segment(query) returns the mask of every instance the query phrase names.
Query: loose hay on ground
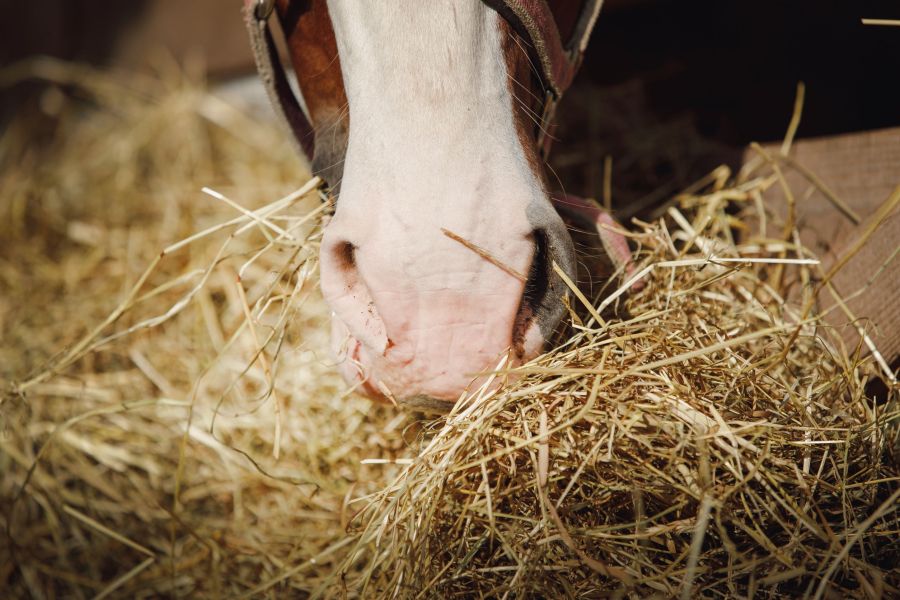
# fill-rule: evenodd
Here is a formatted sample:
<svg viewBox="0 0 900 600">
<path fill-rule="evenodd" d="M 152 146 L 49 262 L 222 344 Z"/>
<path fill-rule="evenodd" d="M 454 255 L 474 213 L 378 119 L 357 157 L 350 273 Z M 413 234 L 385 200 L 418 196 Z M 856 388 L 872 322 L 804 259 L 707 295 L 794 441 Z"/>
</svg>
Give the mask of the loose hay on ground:
<svg viewBox="0 0 900 600">
<path fill-rule="evenodd" d="M 778 240 L 733 241 L 734 210 L 755 211 L 757 193 L 777 180 L 764 170 L 739 183 L 720 177 L 673 205 L 667 220 L 641 225 L 633 235 L 648 269 L 642 288 L 609 301 L 600 325 L 584 307 L 572 306 L 573 331 L 559 349 L 521 368 L 500 392 L 477 391 L 445 418 L 420 421 L 345 393 L 327 356 L 327 311 L 316 291 L 315 263 L 320 209 L 315 194 L 291 194 L 301 169 L 279 132 L 254 122 L 178 73 L 148 82 L 38 62 L 41 77 L 76 89 L 89 103 L 66 101 L 51 123 L 48 148 L 29 142 L 29 119 L 14 123 L 2 144 L 3 235 L 16 242 L 0 249 L 0 325 L 5 393 L 0 408 L 5 432 L 0 441 L 0 504 L 7 543 L 0 545 L 0 582 L 15 596 L 251 596 L 600 597 L 742 596 L 885 597 L 900 594 L 896 390 L 880 405 L 864 395 L 865 385 L 880 372 L 798 304 L 785 299 L 775 270 L 807 279 L 815 270 L 802 250 Z M 784 251 L 790 264 L 764 263 Z"/>
</svg>

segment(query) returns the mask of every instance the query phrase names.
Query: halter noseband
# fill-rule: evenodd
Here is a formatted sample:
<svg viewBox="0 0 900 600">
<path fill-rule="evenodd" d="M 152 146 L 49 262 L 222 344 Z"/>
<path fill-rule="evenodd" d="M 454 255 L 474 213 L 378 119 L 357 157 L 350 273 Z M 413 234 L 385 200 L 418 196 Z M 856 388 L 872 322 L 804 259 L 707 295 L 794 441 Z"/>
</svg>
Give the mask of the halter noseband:
<svg viewBox="0 0 900 600">
<path fill-rule="evenodd" d="M 551 140 L 548 134 L 557 103 L 571 83 L 581 63 L 584 51 L 600 10 L 603 0 L 584 0 L 573 34 L 564 42 L 547 0 L 481 0 L 488 6 L 497 11 L 527 43 L 531 57 L 538 70 L 545 97 L 536 135 L 538 147 L 546 159 Z M 315 152 L 315 131 L 292 90 L 276 48 L 268 20 L 275 9 L 275 0 L 245 0 L 244 18 L 249 32 L 257 67 L 275 111 L 292 132 L 302 152 L 311 160 Z"/>
</svg>

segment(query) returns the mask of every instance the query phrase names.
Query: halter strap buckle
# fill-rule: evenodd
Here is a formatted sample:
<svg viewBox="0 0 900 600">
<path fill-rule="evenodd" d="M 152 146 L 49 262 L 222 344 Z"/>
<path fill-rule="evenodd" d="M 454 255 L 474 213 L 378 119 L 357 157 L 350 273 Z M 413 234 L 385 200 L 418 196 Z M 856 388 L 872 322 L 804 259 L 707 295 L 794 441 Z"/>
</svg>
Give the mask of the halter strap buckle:
<svg viewBox="0 0 900 600">
<path fill-rule="evenodd" d="M 257 0 L 254 12 L 255 18 L 259 21 L 267 21 L 275 7 L 275 0 Z"/>
</svg>

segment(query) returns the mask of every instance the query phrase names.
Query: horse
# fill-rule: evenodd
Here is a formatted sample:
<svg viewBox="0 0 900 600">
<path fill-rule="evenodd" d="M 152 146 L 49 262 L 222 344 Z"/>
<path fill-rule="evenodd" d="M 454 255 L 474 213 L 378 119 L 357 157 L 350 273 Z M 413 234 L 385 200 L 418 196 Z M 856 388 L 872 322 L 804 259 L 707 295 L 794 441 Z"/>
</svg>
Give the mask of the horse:
<svg viewBox="0 0 900 600">
<path fill-rule="evenodd" d="M 565 313 L 576 264 L 573 242 L 557 208 L 605 226 L 599 228 L 604 244 L 619 268 L 630 268 L 628 244 L 607 213 L 576 197 L 551 195 L 543 167 L 550 146 L 554 108 L 576 72 L 600 8 L 600 0 L 456 0 L 423 4 L 413 0 L 366 2 L 347 0 L 245 0 L 245 17 L 260 73 L 278 115 L 293 132 L 299 149 L 336 196 L 335 210 L 323 233 L 320 251 L 321 290 L 332 311 L 332 344 L 344 378 L 371 397 L 423 411 L 448 411 L 465 392 L 476 389 L 498 365 L 517 366 L 543 352 Z M 272 20 L 281 27 L 303 102 L 292 92 L 272 34 Z"/>
</svg>

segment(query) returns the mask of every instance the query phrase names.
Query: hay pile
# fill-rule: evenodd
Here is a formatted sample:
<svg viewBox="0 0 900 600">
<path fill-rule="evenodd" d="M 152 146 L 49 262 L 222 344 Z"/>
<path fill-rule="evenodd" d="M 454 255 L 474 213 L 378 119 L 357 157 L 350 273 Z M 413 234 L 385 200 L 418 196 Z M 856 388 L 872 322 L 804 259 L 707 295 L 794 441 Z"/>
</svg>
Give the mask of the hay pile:
<svg viewBox="0 0 900 600">
<path fill-rule="evenodd" d="M 244 115 L 208 92 L 202 83 L 164 64 L 158 77 L 102 73 L 49 61 L 20 66 L 14 75 L 35 73 L 54 85 L 17 120 L 4 135 L 0 173 L 0 418 L 0 597 L 156 597 L 160 595 L 222 597 L 239 595 L 324 551 L 341 536 L 350 496 L 375 491 L 390 470 L 360 464 L 361 458 L 391 458 L 406 447 L 400 432 L 409 418 L 348 394 L 328 357 L 327 310 L 318 294 L 314 260 L 322 203 L 289 142 L 273 125 Z M 303 571 L 279 590 L 310 586 L 316 579 Z M 206 185 L 244 208 L 200 192 Z M 273 226 L 291 235 L 276 241 Z"/>
<path fill-rule="evenodd" d="M 816 331 L 816 321 L 805 319 L 763 280 L 775 264 L 734 259 L 758 257 L 759 249 L 728 244 L 726 196 L 739 197 L 740 188 L 699 198 L 693 227 L 674 209 L 686 230 L 668 231 L 662 223 L 645 227 L 639 239 L 653 269 L 645 287 L 624 302 L 625 318 L 585 324 L 557 351 L 517 371 L 526 377 L 500 394 L 472 398 L 444 422 L 435 423 L 414 463 L 371 501 L 360 518 L 358 551 L 367 557 L 364 582 L 374 590 L 397 592 L 402 598 L 414 590 L 432 589 L 437 597 L 475 595 L 597 597 L 611 592 L 631 597 L 750 596 L 877 597 L 897 595 L 900 585 L 896 470 L 897 405 L 877 406 L 862 395 L 867 370 L 837 354 Z M 682 258 L 694 245 L 715 252 L 717 260 Z"/>
<path fill-rule="evenodd" d="M 0 521 L 7 535 L 0 547 L 0 584 L 7 596 L 394 597 L 599 597 L 743 596 L 888 597 L 900 593 L 898 409 L 895 389 L 879 404 L 866 397 L 866 384 L 884 375 L 797 304 L 784 300 L 780 283 L 793 275 L 805 280 L 816 267 L 801 250 L 778 240 L 735 244 L 733 210 L 756 211 L 758 194 L 777 179 L 764 170 L 736 184 L 722 171 L 670 209 L 668 218 L 638 227 L 645 284 L 638 292 L 614 294 L 596 309 L 572 305 L 573 332 L 558 350 L 518 369 L 517 379 L 498 392 L 477 391 L 446 418 L 421 421 L 346 393 L 327 356 L 327 311 L 317 293 L 315 263 L 320 217 L 327 212 L 280 133 L 241 114 L 174 69 L 157 80 L 104 74 L 41 62 L 26 71 L 72 89 L 44 92 L 41 140 L 34 140 L 35 115 L 15 121 L 0 147 L 2 237 L 14 241 L 0 249 L 0 373 L 2 388 L 0 452 Z"/>
</svg>

